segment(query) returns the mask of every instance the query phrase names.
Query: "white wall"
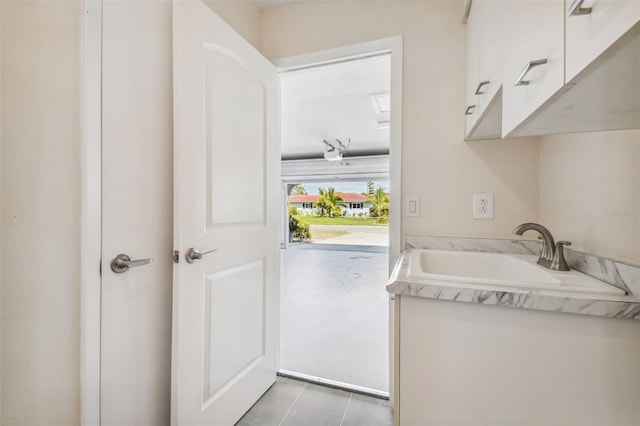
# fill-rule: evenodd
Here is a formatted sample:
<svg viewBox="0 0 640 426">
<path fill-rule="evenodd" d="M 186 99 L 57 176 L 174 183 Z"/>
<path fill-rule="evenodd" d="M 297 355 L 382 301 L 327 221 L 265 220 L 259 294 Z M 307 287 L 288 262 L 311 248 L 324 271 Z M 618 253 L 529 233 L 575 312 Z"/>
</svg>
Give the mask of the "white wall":
<svg viewBox="0 0 640 426">
<path fill-rule="evenodd" d="M 2 314 L 1 316 L 2 308 L 2 270 L 1 266 L 2 262 L 1 248 L 2 234 L 2 217 L 0 212 L 0 424 L 2 421 L 2 387 L 1 385 L 3 376 L 2 373 L 2 364 L 3 366 L 2 357 L 3 350 L 2 329 Z M 2 119 L 1 103 L 2 84 L 2 68 L 1 63 L 2 56 L 0 53 L 0 206 L 2 201 L 2 158 L 1 154 L 2 150 L 2 125 L 1 127 Z M 0 51 L 2 44 L 2 7 L 0 3 Z"/>
<path fill-rule="evenodd" d="M 540 220 L 551 229 L 556 237 L 572 241 L 575 247 L 593 253 L 640 265 L 640 130 L 620 131 L 547 136 L 540 138 Z"/>
<path fill-rule="evenodd" d="M 2 308 L 2 424 L 37 425 L 70 425 L 79 423 L 80 415 L 79 368 L 80 330 L 79 324 L 80 188 L 81 89 L 81 47 L 82 7 L 80 2 L 21 1 L 1 3 L 1 88 L 1 138 L 2 148 L 1 181 L 2 230 L 1 254 L 3 266 L 1 278 Z"/>
<path fill-rule="evenodd" d="M 511 236 L 512 229 L 521 222 L 538 220 L 538 141 L 534 138 L 523 140 L 475 142 L 463 142 L 466 39 L 466 28 L 461 22 L 462 3 L 457 1 L 435 1 L 421 2 L 396 1 L 392 2 L 322 2 L 299 4 L 263 12 L 261 50 L 268 58 L 275 59 L 398 35 L 404 35 L 402 188 L 403 196 L 416 195 L 421 198 L 421 218 L 402 218 L 402 234 L 490 236 Z M 471 220 L 473 192 L 494 192 L 495 219 L 490 221 Z"/>
</svg>

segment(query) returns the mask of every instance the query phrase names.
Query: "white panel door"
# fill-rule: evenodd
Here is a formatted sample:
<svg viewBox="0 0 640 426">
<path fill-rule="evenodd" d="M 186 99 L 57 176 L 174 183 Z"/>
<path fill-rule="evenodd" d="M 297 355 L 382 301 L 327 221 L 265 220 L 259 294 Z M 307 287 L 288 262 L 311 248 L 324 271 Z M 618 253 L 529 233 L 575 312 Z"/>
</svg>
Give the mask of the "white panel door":
<svg viewBox="0 0 640 426">
<path fill-rule="evenodd" d="M 170 420 L 171 352 L 172 245 L 173 201 L 172 149 L 173 145 L 172 112 L 172 79 L 171 3 L 163 2 L 105 1 L 103 5 L 102 100 L 102 246 L 101 331 L 101 426 L 119 425 L 154 426 L 168 424 Z M 154 258 L 154 263 L 139 266 L 122 273 L 114 273 L 110 267 L 111 260 L 119 254 L 126 254 L 133 259 Z"/>
<path fill-rule="evenodd" d="M 174 75 L 174 170 L 175 246 L 181 258 L 174 268 L 172 379 L 172 425 L 233 425 L 274 382 L 277 364 L 279 253 L 278 238 L 279 226 L 280 152 L 278 112 L 278 83 L 275 67 L 200 1 L 174 1 L 173 6 Z M 201 255 L 191 263 L 185 261 L 189 249 L 199 249 Z"/>
</svg>

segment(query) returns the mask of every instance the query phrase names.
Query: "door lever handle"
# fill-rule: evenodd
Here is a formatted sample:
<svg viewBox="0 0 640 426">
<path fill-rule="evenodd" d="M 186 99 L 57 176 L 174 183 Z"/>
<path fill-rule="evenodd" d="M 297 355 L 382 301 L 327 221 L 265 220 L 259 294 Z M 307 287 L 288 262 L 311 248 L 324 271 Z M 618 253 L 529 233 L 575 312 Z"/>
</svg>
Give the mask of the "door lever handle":
<svg viewBox="0 0 640 426">
<path fill-rule="evenodd" d="M 111 262 L 111 268 L 113 272 L 117 273 L 121 273 L 125 272 L 130 268 L 144 265 L 148 264 L 153 263 L 154 259 L 152 258 L 133 260 L 126 254 L 118 254 Z"/>
<path fill-rule="evenodd" d="M 205 252 L 201 252 L 196 248 L 190 248 L 185 252 L 185 260 L 190 264 L 194 262 L 196 260 L 202 259 L 203 256 L 210 253 L 217 251 L 217 249 L 212 249 Z"/>
</svg>

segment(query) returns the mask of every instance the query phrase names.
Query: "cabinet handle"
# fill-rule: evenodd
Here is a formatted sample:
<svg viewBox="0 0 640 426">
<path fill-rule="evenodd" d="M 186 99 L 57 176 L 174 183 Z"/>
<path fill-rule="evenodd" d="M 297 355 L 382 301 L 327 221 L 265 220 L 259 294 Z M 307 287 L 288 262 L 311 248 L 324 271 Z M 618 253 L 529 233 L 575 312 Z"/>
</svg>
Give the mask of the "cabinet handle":
<svg viewBox="0 0 640 426">
<path fill-rule="evenodd" d="M 586 15 L 591 14 L 593 8 L 589 7 L 582 7 L 584 0 L 574 0 L 571 4 L 568 11 L 567 16 L 568 17 L 573 16 Z"/>
<path fill-rule="evenodd" d="M 530 61 L 525 67 L 514 84 L 514 86 L 518 86 L 529 85 L 530 82 L 528 80 L 524 80 L 524 77 L 534 68 L 538 66 L 543 65 L 547 63 L 547 59 L 542 59 L 538 60 Z"/>
<path fill-rule="evenodd" d="M 468 106 L 465 111 L 465 116 L 468 115 L 472 115 L 472 114 L 471 110 L 477 107 L 475 106 L 477 105 L 470 105 L 472 106 Z"/>
<path fill-rule="evenodd" d="M 485 93 L 486 92 L 482 92 L 481 89 L 482 87 L 489 84 L 491 82 L 489 81 L 483 81 L 479 83 L 475 92 L 475 95 L 481 95 Z"/>
</svg>

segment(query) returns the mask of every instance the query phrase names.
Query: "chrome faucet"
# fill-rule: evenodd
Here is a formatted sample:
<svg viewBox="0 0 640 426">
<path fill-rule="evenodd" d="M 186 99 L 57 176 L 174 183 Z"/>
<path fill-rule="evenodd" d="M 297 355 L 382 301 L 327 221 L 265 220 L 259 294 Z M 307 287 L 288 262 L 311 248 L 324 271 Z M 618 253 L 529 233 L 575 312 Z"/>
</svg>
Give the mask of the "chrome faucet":
<svg viewBox="0 0 640 426">
<path fill-rule="evenodd" d="M 558 271 L 570 271 L 565 259 L 563 250 L 564 246 L 568 246 L 572 244 L 567 241 L 560 241 L 556 244 L 553 237 L 548 229 L 541 225 L 536 223 L 525 223 L 516 227 L 513 232 L 515 234 L 520 235 L 529 230 L 535 230 L 542 236 L 542 247 L 540 256 L 537 263 L 546 268 Z"/>
</svg>

